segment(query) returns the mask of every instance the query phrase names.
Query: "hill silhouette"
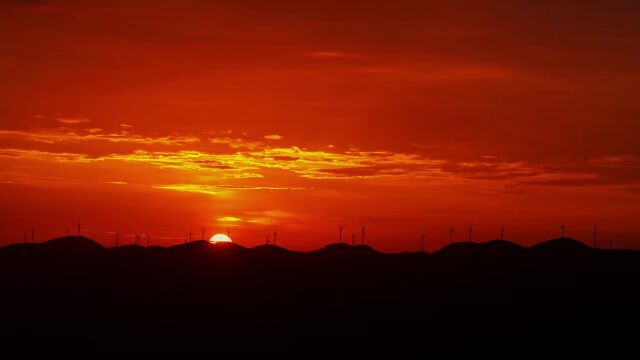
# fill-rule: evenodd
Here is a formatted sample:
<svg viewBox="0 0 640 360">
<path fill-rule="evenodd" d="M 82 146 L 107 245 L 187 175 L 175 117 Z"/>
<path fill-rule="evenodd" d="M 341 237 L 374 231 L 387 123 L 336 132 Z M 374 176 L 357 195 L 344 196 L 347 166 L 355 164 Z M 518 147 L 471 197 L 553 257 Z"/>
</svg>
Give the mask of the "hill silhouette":
<svg viewBox="0 0 640 360">
<path fill-rule="evenodd" d="M 486 242 L 458 242 L 447 245 L 433 254 L 435 255 L 458 256 L 484 256 L 488 255 L 499 256 L 506 256 L 519 254 L 523 252 L 524 248 L 516 243 L 504 240 L 493 240 Z"/>
<path fill-rule="evenodd" d="M 421 253 L 384 254 L 364 245 L 331 244 L 311 252 L 297 252 L 270 245 L 248 248 L 232 243 L 212 244 L 203 240 L 164 248 L 129 245 L 110 249 L 83 237 L 68 237 L 37 244 L 17 244 L 0 248 L 0 314 L 5 351 L 15 345 L 23 354 L 64 344 L 74 349 L 132 354 L 137 350 L 147 355 L 155 351 L 164 355 L 184 356 L 191 351 L 207 355 L 240 354 L 245 352 L 307 354 L 374 356 L 389 352 L 396 357 L 467 358 L 509 358 L 572 357 L 601 355 L 606 358 L 615 358 L 614 350 L 635 351 L 634 333 L 623 330 L 640 322 L 640 291 L 635 284 L 640 274 L 640 255 L 637 251 L 593 249 L 572 239 L 554 239 L 529 247 L 498 240 L 481 243 L 453 243 L 429 255 Z"/>
<path fill-rule="evenodd" d="M 320 249 L 316 250 L 310 252 L 310 254 L 327 256 L 347 256 L 358 255 L 363 256 L 372 255 L 376 255 L 381 254 L 375 250 L 367 245 L 357 245 L 353 246 L 345 243 L 336 243 L 334 244 L 330 244 Z"/>
<path fill-rule="evenodd" d="M 550 254 L 564 254 L 568 255 L 573 254 L 581 254 L 593 252 L 593 248 L 577 240 L 570 238 L 557 238 L 545 241 L 537 244 L 531 247 L 534 251 L 540 252 L 544 252 Z"/>
</svg>

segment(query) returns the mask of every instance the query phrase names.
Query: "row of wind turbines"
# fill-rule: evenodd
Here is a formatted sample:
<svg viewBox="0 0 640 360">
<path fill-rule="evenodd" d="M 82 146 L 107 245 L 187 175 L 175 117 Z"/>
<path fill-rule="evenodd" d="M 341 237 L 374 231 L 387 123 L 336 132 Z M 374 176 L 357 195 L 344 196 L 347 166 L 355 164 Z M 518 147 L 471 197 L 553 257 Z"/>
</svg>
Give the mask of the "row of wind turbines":
<svg viewBox="0 0 640 360">
<path fill-rule="evenodd" d="M 592 247 L 597 249 L 597 239 L 599 232 L 596 223 L 594 226 L 592 233 L 593 238 Z M 420 252 L 424 253 L 424 249 L 425 241 L 428 237 L 425 233 L 420 233 Z M 449 244 L 454 243 L 454 236 L 456 232 L 451 224 L 448 230 L 449 238 Z M 473 242 L 473 224 L 470 224 L 467 229 L 468 237 L 468 242 Z M 338 228 L 339 232 L 338 239 L 339 243 L 343 244 L 343 235 L 344 225 L 339 225 Z M 564 223 L 560 225 L 560 238 L 565 239 L 566 226 Z M 505 241 L 505 229 L 504 225 L 501 225 L 500 230 L 499 240 Z M 361 245 L 365 245 L 365 226 L 362 224 L 361 231 Z M 352 230 L 351 237 L 351 245 L 353 246 L 357 245 L 356 234 Z M 609 249 L 613 248 L 613 243 L 611 238 L 609 238 Z"/>
<path fill-rule="evenodd" d="M 277 225 L 272 233 L 267 234 L 265 244 L 277 246 L 278 232 Z M 194 239 L 192 227 L 184 240 L 185 243 L 191 242 L 195 240 L 207 240 L 205 236 L 206 232 L 203 225 L 200 239 Z M 35 243 L 35 230 L 31 227 L 30 238 L 26 229 L 24 232 L 23 243 Z M 592 247 L 597 249 L 597 242 L 599 231 L 595 223 L 592 233 Z M 365 245 L 366 228 L 363 224 L 360 228 L 360 236 L 359 245 Z M 338 225 L 338 241 L 340 244 L 344 243 L 343 234 L 345 227 L 344 225 Z M 420 252 L 424 252 L 425 240 L 429 237 L 422 232 L 419 237 L 420 241 Z M 468 241 L 473 242 L 474 238 L 473 223 L 467 227 Z M 454 235 L 457 233 L 451 224 L 448 229 L 449 241 L 450 244 L 454 242 Z M 136 232 L 134 235 L 134 244 L 141 245 L 143 234 Z M 350 244 L 354 246 L 358 245 L 358 240 L 356 232 L 352 231 Z M 564 223 L 560 225 L 560 238 L 565 239 L 566 227 Z M 505 226 L 501 225 L 499 234 L 499 240 L 505 240 Z M 115 247 L 120 246 L 120 233 L 115 231 Z M 151 246 L 151 235 L 146 233 L 146 247 Z M 76 235 L 81 237 L 81 224 L 77 223 Z M 66 229 L 66 236 L 70 237 L 70 230 L 68 226 Z M 609 238 L 609 248 L 613 248 L 613 243 L 611 238 Z M 227 235 L 230 239 L 230 227 L 227 225 Z M 156 242 L 156 246 L 160 246 L 160 237 L 158 237 Z"/>
</svg>

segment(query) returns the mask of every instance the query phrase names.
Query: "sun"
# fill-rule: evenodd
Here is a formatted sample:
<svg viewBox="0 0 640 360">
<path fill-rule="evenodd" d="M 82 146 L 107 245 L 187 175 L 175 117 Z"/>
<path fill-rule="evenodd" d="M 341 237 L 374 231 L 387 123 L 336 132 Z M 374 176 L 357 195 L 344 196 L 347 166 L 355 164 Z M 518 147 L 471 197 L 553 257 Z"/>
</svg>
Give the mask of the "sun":
<svg viewBox="0 0 640 360">
<path fill-rule="evenodd" d="M 219 243 L 231 243 L 232 241 L 232 239 L 228 236 L 224 234 L 216 234 L 212 237 L 211 237 L 209 241 L 214 244 Z"/>
</svg>

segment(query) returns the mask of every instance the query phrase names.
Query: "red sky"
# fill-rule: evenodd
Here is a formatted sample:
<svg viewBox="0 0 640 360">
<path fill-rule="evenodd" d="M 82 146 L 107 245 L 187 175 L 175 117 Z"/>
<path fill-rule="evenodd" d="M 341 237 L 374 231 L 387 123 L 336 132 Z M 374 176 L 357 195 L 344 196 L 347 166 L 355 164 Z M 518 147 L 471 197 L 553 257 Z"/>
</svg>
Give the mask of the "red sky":
<svg viewBox="0 0 640 360">
<path fill-rule="evenodd" d="M 466 227 L 473 223 L 475 241 L 495 239 L 504 223 L 507 238 L 527 245 L 559 235 L 560 224 L 566 222 L 568 235 L 590 243 L 594 221 L 599 225 L 601 246 L 613 238 L 615 246 L 640 248 L 640 231 L 640 67 L 640 4 L 636 1 L 446 1 L 268 1 L 24 1 L 9 0 L 0 6 L 0 244 L 22 241 L 24 229 L 35 229 L 37 241 L 60 235 L 80 220 L 85 233 L 110 246 L 117 230 L 131 243 L 134 232 L 147 233 L 165 245 L 182 242 L 192 226 L 198 238 L 203 224 L 209 236 L 230 226 L 233 240 L 245 246 L 258 245 L 278 226 L 280 245 L 295 249 L 312 249 L 337 240 L 338 224 L 345 224 L 345 239 L 365 223 L 368 244 L 385 251 L 417 250 L 421 232 L 428 235 L 428 251 L 447 244 L 450 223 L 456 230 L 456 240 L 467 239 Z"/>
</svg>

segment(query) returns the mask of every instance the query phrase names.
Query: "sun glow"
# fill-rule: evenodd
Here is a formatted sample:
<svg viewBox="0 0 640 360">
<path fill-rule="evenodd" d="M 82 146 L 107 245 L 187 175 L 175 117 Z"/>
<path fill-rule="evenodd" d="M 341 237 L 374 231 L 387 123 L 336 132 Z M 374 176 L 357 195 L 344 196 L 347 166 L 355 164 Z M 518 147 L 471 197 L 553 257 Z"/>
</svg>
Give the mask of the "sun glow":
<svg viewBox="0 0 640 360">
<path fill-rule="evenodd" d="M 231 243 L 232 241 L 230 237 L 224 234 L 216 234 L 212 237 L 211 237 L 209 241 L 214 244 L 219 243 Z"/>
</svg>

